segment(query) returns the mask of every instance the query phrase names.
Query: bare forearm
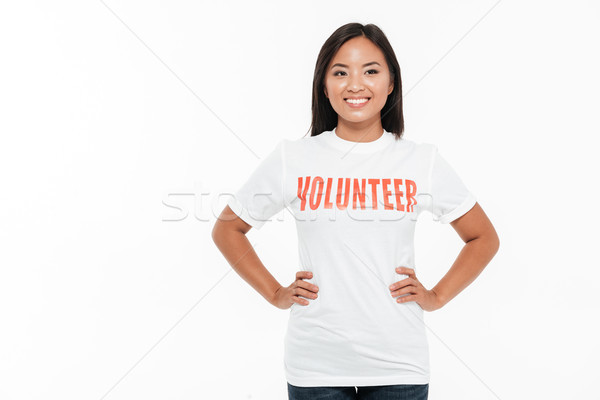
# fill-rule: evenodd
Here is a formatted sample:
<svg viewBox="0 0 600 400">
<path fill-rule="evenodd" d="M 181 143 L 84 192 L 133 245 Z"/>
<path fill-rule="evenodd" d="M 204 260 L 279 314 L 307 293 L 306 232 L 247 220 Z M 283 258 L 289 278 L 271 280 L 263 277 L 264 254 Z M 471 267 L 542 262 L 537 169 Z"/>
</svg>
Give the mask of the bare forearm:
<svg viewBox="0 0 600 400">
<path fill-rule="evenodd" d="M 482 236 L 465 243 L 465 244 L 450 269 L 432 290 L 436 293 L 441 302 L 442 306 L 446 304 L 474 281 L 487 265 L 498 251 L 498 246 L 497 241 L 493 236 L 488 237 Z"/>
<path fill-rule="evenodd" d="M 279 283 L 265 267 L 261 261 L 244 233 L 233 231 L 228 231 L 217 234 L 213 236 L 213 240 L 228 262 L 235 271 L 250 285 L 268 301 L 271 303 L 276 290 L 282 286 Z"/>
</svg>

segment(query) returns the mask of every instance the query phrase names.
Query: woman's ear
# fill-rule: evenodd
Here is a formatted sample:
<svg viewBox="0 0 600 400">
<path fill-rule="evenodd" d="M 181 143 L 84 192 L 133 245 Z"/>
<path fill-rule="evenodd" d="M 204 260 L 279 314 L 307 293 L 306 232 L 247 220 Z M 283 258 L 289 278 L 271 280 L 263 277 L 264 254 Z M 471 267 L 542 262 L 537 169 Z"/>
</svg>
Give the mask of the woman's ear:
<svg viewBox="0 0 600 400">
<path fill-rule="evenodd" d="M 325 96 L 328 98 L 328 95 L 326 87 L 324 89 Z"/>
</svg>

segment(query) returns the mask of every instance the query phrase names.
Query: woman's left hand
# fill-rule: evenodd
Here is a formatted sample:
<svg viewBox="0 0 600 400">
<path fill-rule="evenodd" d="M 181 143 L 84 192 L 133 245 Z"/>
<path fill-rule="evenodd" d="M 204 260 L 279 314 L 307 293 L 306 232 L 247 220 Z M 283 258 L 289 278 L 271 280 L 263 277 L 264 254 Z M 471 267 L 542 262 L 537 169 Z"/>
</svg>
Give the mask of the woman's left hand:
<svg viewBox="0 0 600 400">
<path fill-rule="evenodd" d="M 397 299 L 397 303 L 405 303 L 411 301 L 415 301 L 424 311 L 434 311 L 441 308 L 443 305 L 436 293 L 432 290 L 426 289 L 419 281 L 416 276 L 414 269 L 403 267 L 396 268 L 396 272 L 400 274 L 407 274 L 409 277 L 400 281 L 396 282 L 390 286 L 390 291 L 393 298 L 408 293 L 409 295 Z"/>
</svg>

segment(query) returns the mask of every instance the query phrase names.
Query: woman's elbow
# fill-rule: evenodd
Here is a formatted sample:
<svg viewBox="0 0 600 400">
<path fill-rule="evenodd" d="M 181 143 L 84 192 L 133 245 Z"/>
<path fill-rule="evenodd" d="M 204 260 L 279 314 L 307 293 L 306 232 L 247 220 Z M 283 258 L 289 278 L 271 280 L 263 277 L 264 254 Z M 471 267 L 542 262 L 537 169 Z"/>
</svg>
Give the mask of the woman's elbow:
<svg viewBox="0 0 600 400">
<path fill-rule="evenodd" d="M 498 235 L 494 228 L 492 227 L 490 231 L 487 235 L 484 236 L 486 240 L 487 246 L 489 250 L 492 254 L 492 257 L 496 255 L 498 253 L 500 246 L 500 240 Z"/>
<path fill-rule="evenodd" d="M 499 237 L 496 233 L 494 236 L 494 240 L 493 245 L 494 253 L 492 254 L 496 255 L 498 253 L 500 246 L 500 242 Z"/>
<path fill-rule="evenodd" d="M 214 225 L 211 232 L 211 237 L 214 243 L 217 245 L 221 234 L 221 224 L 219 220 L 217 220 L 217 221 Z"/>
</svg>

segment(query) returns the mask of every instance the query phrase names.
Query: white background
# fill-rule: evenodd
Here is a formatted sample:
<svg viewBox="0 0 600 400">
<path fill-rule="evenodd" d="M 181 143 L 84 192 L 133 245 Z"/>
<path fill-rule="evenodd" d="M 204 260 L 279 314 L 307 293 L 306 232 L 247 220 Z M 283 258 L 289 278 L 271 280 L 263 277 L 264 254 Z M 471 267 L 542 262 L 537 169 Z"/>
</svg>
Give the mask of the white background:
<svg viewBox="0 0 600 400">
<path fill-rule="evenodd" d="M 430 399 L 529 399 L 598 398 L 598 305 L 598 142 L 600 5 L 593 1 L 437 1 L 425 2 L 342 2 L 42 1 L 6 2 L 0 8 L 0 199 L 0 399 L 287 399 L 283 363 L 283 339 L 289 312 L 271 306 L 231 269 L 209 236 L 228 194 L 239 187 L 280 138 L 300 139 L 309 129 L 312 76 L 319 48 L 334 30 L 348 22 L 375 23 L 386 33 L 400 62 L 405 100 L 406 139 L 434 143 L 467 184 L 496 227 L 501 243 L 500 251 L 475 282 L 442 309 L 425 315 L 431 351 Z M 290 285 L 299 266 L 294 218 L 286 211 L 259 231 L 247 234 L 264 264 L 282 285 Z M 418 223 L 416 257 L 421 281 L 431 289 L 453 263 L 463 243 L 449 225 L 438 224 L 428 214 Z"/>
</svg>

